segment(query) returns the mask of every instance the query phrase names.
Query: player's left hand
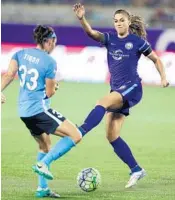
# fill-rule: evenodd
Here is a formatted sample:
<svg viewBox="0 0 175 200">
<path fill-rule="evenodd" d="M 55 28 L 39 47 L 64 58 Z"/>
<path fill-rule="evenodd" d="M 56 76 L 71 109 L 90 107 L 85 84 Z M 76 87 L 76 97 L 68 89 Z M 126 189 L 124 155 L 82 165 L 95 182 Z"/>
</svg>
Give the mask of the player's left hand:
<svg viewBox="0 0 175 200">
<path fill-rule="evenodd" d="M 168 87 L 169 86 L 169 82 L 165 79 L 162 79 L 161 82 L 162 87 Z"/>
<path fill-rule="evenodd" d="M 5 103 L 6 99 L 6 98 L 2 92 L 1 93 L 1 104 Z"/>
</svg>

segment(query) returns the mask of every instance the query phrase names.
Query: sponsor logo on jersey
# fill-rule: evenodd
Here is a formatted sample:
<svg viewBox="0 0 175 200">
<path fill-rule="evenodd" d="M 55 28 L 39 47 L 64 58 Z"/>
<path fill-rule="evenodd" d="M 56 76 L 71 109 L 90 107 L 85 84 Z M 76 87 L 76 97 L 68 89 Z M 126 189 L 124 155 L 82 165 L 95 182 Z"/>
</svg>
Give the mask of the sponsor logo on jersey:
<svg viewBox="0 0 175 200">
<path fill-rule="evenodd" d="M 114 59 L 120 61 L 118 60 L 122 60 L 122 58 L 127 57 L 129 57 L 129 55 L 126 55 L 122 53 L 124 52 L 120 49 L 116 50 L 112 52 L 109 52 L 109 53 L 113 58 Z"/>
</svg>

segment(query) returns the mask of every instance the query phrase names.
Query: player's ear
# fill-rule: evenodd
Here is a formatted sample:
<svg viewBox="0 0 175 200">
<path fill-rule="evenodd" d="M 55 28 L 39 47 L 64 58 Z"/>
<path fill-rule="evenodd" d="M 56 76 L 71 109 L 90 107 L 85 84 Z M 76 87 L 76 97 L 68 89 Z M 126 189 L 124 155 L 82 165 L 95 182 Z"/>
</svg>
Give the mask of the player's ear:
<svg viewBox="0 0 175 200">
<path fill-rule="evenodd" d="M 47 44 L 48 42 L 49 48 L 52 44 L 52 43 L 51 39 L 47 39 Z"/>
</svg>

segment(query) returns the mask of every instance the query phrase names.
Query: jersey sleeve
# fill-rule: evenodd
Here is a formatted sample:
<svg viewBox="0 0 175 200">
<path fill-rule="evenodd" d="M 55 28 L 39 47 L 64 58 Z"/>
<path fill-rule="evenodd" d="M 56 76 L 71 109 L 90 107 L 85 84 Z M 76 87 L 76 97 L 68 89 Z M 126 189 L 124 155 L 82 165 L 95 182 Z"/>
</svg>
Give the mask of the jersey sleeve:
<svg viewBox="0 0 175 200">
<path fill-rule="evenodd" d="M 152 52 L 152 50 L 151 46 L 148 42 L 148 41 L 141 39 L 140 38 L 139 48 L 139 52 L 144 55 L 147 56 Z"/>
<path fill-rule="evenodd" d="M 57 70 L 57 63 L 54 61 L 52 61 L 48 66 L 46 73 L 46 76 L 45 77 L 49 79 L 55 79 Z"/>
</svg>

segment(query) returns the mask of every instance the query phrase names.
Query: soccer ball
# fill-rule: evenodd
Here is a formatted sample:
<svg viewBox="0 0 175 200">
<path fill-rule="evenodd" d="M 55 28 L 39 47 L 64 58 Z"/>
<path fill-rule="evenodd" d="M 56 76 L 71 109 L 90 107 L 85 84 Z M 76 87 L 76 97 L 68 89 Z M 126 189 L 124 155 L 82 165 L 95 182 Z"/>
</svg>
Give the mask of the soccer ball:
<svg viewBox="0 0 175 200">
<path fill-rule="evenodd" d="M 84 191 L 87 192 L 91 192 L 95 190 L 96 190 L 99 185 L 101 181 L 101 177 L 99 171 L 94 168 L 86 168 L 79 172 L 79 173 L 77 177 L 77 183 L 80 188 Z"/>
</svg>

